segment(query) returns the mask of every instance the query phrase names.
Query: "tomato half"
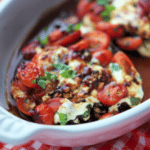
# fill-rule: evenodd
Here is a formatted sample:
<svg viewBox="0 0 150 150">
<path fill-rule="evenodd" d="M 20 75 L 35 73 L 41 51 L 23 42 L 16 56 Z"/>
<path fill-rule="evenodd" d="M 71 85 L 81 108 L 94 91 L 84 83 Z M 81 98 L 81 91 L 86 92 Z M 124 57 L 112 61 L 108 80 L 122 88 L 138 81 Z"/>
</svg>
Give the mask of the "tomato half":
<svg viewBox="0 0 150 150">
<path fill-rule="evenodd" d="M 51 109 L 54 111 L 52 112 L 56 112 L 62 104 L 61 101 L 63 98 L 54 98 L 52 99 L 47 100 L 49 101 L 43 102 L 46 104 L 51 107 Z"/>
<path fill-rule="evenodd" d="M 115 113 L 115 114 L 111 112 L 107 113 L 101 116 L 100 119 L 104 119 L 109 118 L 115 115 L 119 114 L 120 113 Z"/>
<path fill-rule="evenodd" d="M 121 48 L 125 50 L 137 50 L 139 46 L 141 46 L 143 42 L 141 37 L 121 37 L 123 38 L 118 38 L 116 41 L 117 45 Z"/>
<path fill-rule="evenodd" d="M 59 29 L 55 29 L 57 30 L 52 31 L 49 36 L 49 43 L 51 43 L 55 42 L 61 38 L 63 37 L 63 32 Z"/>
<path fill-rule="evenodd" d="M 89 6 L 90 2 L 89 4 L 88 0 L 80 0 L 78 3 L 77 7 L 76 11 L 77 9 L 76 13 L 79 18 L 82 19 L 86 13 L 87 14 L 89 12 L 89 8 L 90 4 Z"/>
<path fill-rule="evenodd" d="M 81 51 L 85 49 L 88 49 L 89 45 L 89 41 L 84 39 L 70 46 L 69 49 L 75 51 Z"/>
<path fill-rule="evenodd" d="M 20 111 L 25 114 L 29 116 L 33 116 L 34 112 L 34 110 L 32 108 L 33 104 L 35 107 L 35 102 L 32 100 L 24 98 L 18 98 L 17 101 L 17 106 Z"/>
<path fill-rule="evenodd" d="M 95 28 L 98 30 L 105 32 L 113 39 L 120 37 L 124 35 L 124 31 L 125 31 L 123 26 L 118 24 L 112 24 L 108 22 L 100 21 L 96 26 Z"/>
<path fill-rule="evenodd" d="M 33 58 L 32 57 L 36 54 L 36 50 L 35 49 L 39 44 L 40 43 L 36 41 L 32 41 L 34 42 L 31 42 L 27 45 L 24 47 L 23 46 L 22 53 L 25 59 L 29 60 Z"/>
<path fill-rule="evenodd" d="M 127 95 L 127 90 L 125 86 L 121 84 L 113 82 L 111 82 L 105 86 L 104 87 L 104 88 L 99 90 L 98 93 L 98 100 L 105 105 L 109 106 L 113 105 L 117 103 L 124 97 Z"/>
<path fill-rule="evenodd" d="M 138 1 L 139 3 L 142 7 L 144 11 L 149 12 L 150 12 L 150 0 L 140 0 Z"/>
<path fill-rule="evenodd" d="M 54 125 L 54 113 L 51 107 L 43 103 L 43 104 L 38 105 L 35 109 L 34 116 L 34 118 L 35 122 L 43 124 L 52 125 Z"/>
<path fill-rule="evenodd" d="M 97 59 L 98 61 L 99 59 L 100 65 L 104 66 L 108 65 L 111 61 L 113 57 L 113 56 L 112 52 L 106 49 L 107 50 L 100 50 L 93 53 L 93 57 Z"/>
<path fill-rule="evenodd" d="M 110 43 L 110 37 L 105 33 L 101 31 L 94 31 L 89 33 L 88 33 L 84 35 L 84 38 L 88 40 L 90 44 L 90 48 L 95 48 L 99 47 L 103 49 L 107 49 Z"/>
<path fill-rule="evenodd" d="M 81 37 L 81 31 L 79 30 L 77 31 L 76 31 L 61 39 L 57 41 L 56 41 L 53 45 L 57 46 L 55 45 L 66 46 L 70 44 L 71 44 L 76 41 Z"/>
<path fill-rule="evenodd" d="M 134 75 L 135 73 L 135 68 L 132 62 L 126 54 L 120 51 L 116 53 L 113 57 L 112 62 L 117 63 L 118 63 L 123 70 L 125 72 L 129 75 Z"/>
<path fill-rule="evenodd" d="M 40 86 L 36 85 L 38 84 L 32 83 L 34 79 L 35 80 L 37 77 L 41 76 L 44 76 L 44 72 L 43 71 L 37 64 L 31 62 L 27 62 L 23 64 L 22 64 L 19 66 L 17 71 L 19 80 L 21 81 L 21 83 L 28 87 L 33 88 L 37 88 Z"/>
</svg>

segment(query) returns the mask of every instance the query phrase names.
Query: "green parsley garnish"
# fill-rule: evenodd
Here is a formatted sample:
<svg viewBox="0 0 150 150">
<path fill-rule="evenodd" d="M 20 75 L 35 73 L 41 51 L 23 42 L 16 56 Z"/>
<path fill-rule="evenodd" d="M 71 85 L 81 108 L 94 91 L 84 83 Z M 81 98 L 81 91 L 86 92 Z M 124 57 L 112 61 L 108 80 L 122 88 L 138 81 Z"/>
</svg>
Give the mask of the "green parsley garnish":
<svg viewBox="0 0 150 150">
<path fill-rule="evenodd" d="M 45 46 L 47 43 L 49 38 L 48 34 L 45 39 L 42 40 L 39 35 L 38 37 L 37 35 L 37 40 L 39 41 L 41 45 Z"/>
<path fill-rule="evenodd" d="M 110 20 L 110 16 L 113 10 L 114 12 L 115 8 L 115 7 L 111 5 L 107 5 L 105 8 L 105 12 L 104 10 L 101 14 L 103 18 L 105 21 L 109 21 Z"/>
<path fill-rule="evenodd" d="M 130 99 L 132 106 L 137 105 L 140 103 L 141 99 L 136 97 L 130 97 Z"/>
<path fill-rule="evenodd" d="M 75 31 L 78 30 L 79 30 L 83 23 L 81 23 L 83 22 L 79 23 L 74 26 L 73 24 L 69 24 L 66 30 L 69 34 L 70 33 L 73 32 L 74 29 Z"/>
<path fill-rule="evenodd" d="M 83 23 L 82 21 L 81 23 L 79 23 L 74 26 L 74 30 L 79 30 L 81 27 Z"/>
<path fill-rule="evenodd" d="M 118 64 L 114 63 L 111 63 L 111 68 L 112 72 L 115 71 L 120 71 L 121 69 L 121 68 Z"/>
<path fill-rule="evenodd" d="M 66 30 L 67 30 L 68 33 L 71 33 L 72 32 L 74 27 L 73 26 L 72 24 L 69 24 Z"/>
<path fill-rule="evenodd" d="M 88 111 L 85 111 L 82 115 L 83 118 L 86 118 L 90 116 L 90 109 L 91 111 L 90 107 L 91 105 L 90 104 L 86 106 L 87 110 Z"/>
<path fill-rule="evenodd" d="M 60 63 L 56 64 L 53 64 L 53 67 L 61 71 L 59 73 L 62 77 L 67 78 L 74 78 L 76 74 L 76 71 L 74 71 L 71 69 L 72 68 L 64 64 Z"/>
<path fill-rule="evenodd" d="M 66 125 L 67 121 L 67 114 L 62 113 L 58 112 L 57 113 L 59 116 L 60 124 L 62 125 Z"/>
<path fill-rule="evenodd" d="M 53 74 L 46 72 L 45 71 L 45 75 L 43 78 L 42 76 L 38 77 L 34 80 L 33 79 L 32 83 L 36 83 L 38 85 L 43 89 L 46 89 L 46 86 L 47 80 L 51 81 L 53 79 L 57 79 L 57 76 Z"/>
<path fill-rule="evenodd" d="M 111 3 L 111 0 L 97 0 L 97 3 L 100 5 L 104 5 L 105 6 L 109 4 L 110 1 Z"/>
</svg>

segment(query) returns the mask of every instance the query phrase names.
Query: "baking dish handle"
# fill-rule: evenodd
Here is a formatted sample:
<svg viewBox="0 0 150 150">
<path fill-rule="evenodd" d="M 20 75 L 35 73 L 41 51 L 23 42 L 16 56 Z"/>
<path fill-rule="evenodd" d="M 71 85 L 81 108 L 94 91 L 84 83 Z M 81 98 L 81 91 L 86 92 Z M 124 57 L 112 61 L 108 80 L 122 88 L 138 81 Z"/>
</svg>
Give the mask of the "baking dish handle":
<svg viewBox="0 0 150 150">
<path fill-rule="evenodd" d="M 21 144 L 27 142 L 34 137 L 35 133 L 37 133 L 38 126 L 36 124 L 32 123 L 29 122 L 16 117 L 17 116 L 14 116 L 0 106 L 0 136 L 1 142 L 14 144 L 15 145 Z"/>
</svg>

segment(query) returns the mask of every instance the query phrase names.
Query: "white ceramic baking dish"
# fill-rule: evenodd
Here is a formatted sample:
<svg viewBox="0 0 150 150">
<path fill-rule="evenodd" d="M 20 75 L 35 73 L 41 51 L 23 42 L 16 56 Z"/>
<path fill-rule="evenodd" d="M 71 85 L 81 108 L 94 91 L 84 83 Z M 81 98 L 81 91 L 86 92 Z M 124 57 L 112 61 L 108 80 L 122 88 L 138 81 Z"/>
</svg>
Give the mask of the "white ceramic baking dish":
<svg viewBox="0 0 150 150">
<path fill-rule="evenodd" d="M 107 119 L 84 124 L 76 125 L 70 125 L 62 126 L 54 125 L 56 126 L 46 125 L 42 125 L 34 123 L 29 122 L 19 118 L 13 115 L 7 111 L 7 105 L 5 99 L 5 87 L 6 69 L 8 66 L 9 61 L 14 49 L 18 49 L 21 45 L 28 32 L 33 28 L 35 24 L 38 20 L 42 13 L 49 8 L 63 1 L 61 0 L 50 1 L 48 0 L 18 0 L 6 0 L 5 6 L 0 8 L 1 15 L 0 16 L 0 141 L 13 144 L 21 144 L 26 142 L 32 139 L 47 144 L 57 146 L 82 146 L 94 144 L 106 141 L 120 136 L 138 127 L 150 119 L 150 100 L 146 101 L 132 109 Z"/>
</svg>

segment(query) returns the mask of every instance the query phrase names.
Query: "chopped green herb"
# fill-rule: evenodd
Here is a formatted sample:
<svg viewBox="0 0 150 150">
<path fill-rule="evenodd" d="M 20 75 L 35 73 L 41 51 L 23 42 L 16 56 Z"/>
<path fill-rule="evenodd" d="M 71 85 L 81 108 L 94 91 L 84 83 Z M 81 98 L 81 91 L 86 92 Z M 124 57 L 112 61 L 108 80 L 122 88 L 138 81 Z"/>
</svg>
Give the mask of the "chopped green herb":
<svg viewBox="0 0 150 150">
<path fill-rule="evenodd" d="M 57 113 L 59 116 L 60 124 L 62 125 L 66 125 L 67 121 L 67 114 L 62 113 L 58 112 Z"/>
<path fill-rule="evenodd" d="M 44 29 L 45 33 L 47 31 L 49 27 L 45 27 Z"/>
<path fill-rule="evenodd" d="M 53 79 L 57 79 L 57 76 L 53 74 L 46 72 L 45 71 L 45 75 L 43 78 L 42 76 L 38 77 L 34 80 L 33 79 L 32 83 L 36 83 L 38 85 L 43 89 L 46 89 L 46 86 L 47 80 L 51 81 Z"/>
<path fill-rule="evenodd" d="M 115 71 L 120 71 L 121 69 L 121 68 L 118 64 L 114 63 L 111 63 L 111 68 L 112 72 Z"/>
<path fill-rule="evenodd" d="M 136 97 L 130 97 L 130 99 L 132 106 L 137 105 L 140 103 L 141 99 Z"/>
<path fill-rule="evenodd" d="M 105 21 L 109 21 L 110 20 L 110 16 L 113 10 L 114 12 L 115 8 L 115 7 L 111 5 L 107 5 L 105 8 L 105 12 L 104 10 L 101 14 L 103 18 Z"/>
<path fill-rule="evenodd" d="M 75 78 L 76 72 L 77 71 L 69 70 L 63 70 L 59 73 L 62 77 L 67 78 Z"/>
<path fill-rule="evenodd" d="M 61 63 L 56 63 L 58 64 L 53 64 L 53 67 L 60 70 L 70 70 L 71 68 L 70 67 L 66 65 Z"/>
<path fill-rule="evenodd" d="M 66 78 L 74 78 L 76 74 L 76 71 L 74 71 L 68 66 L 64 64 L 59 63 L 57 64 L 53 64 L 53 67 L 60 70 L 59 74 L 63 77 Z"/>
<path fill-rule="evenodd" d="M 73 26 L 71 23 L 70 25 L 68 25 L 67 29 L 66 29 L 68 33 L 71 33 L 72 32 L 74 27 Z"/>
<path fill-rule="evenodd" d="M 90 107 L 91 105 L 90 104 L 86 106 L 87 110 L 88 111 L 85 111 L 82 115 L 83 118 L 86 118 L 90 116 L 90 109 L 91 111 Z"/>
<path fill-rule="evenodd" d="M 105 6 L 109 4 L 110 1 L 111 3 L 111 0 L 97 0 L 97 3 L 100 5 L 104 5 Z"/>
<path fill-rule="evenodd" d="M 41 45 L 45 46 L 47 43 L 49 38 L 48 34 L 44 40 L 43 40 L 39 37 L 41 36 L 37 36 L 37 40 L 39 41 Z"/>
<path fill-rule="evenodd" d="M 74 30 L 79 30 L 81 27 L 83 23 L 83 22 L 79 23 L 78 24 L 74 26 Z"/>
</svg>

